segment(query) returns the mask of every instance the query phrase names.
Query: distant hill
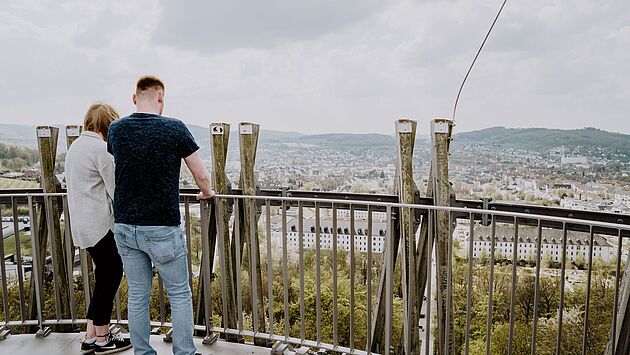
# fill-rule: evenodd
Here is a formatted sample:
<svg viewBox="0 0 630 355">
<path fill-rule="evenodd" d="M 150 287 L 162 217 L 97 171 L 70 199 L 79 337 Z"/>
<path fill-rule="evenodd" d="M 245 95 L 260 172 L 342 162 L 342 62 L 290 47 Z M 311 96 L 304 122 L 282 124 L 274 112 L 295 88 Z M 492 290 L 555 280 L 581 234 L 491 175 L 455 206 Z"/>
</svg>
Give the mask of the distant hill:
<svg viewBox="0 0 630 355">
<path fill-rule="evenodd" d="M 508 146 L 534 150 L 550 149 L 563 146 L 568 147 L 599 147 L 614 152 L 618 151 L 630 156 L 630 135 L 609 132 L 594 128 L 587 128 L 572 130 L 537 128 L 519 128 L 493 127 L 476 131 L 455 134 L 453 140 L 454 147 L 476 144 L 491 146 L 504 147 Z"/>
<path fill-rule="evenodd" d="M 571 148 L 576 147 L 600 147 L 611 152 L 619 152 L 630 156 L 630 135 L 609 132 L 594 128 L 571 130 L 536 128 L 517 129 L 501 127 L 494 127 L 476 131 L 454 134 L 453 149 L 473 144 L 501 147 L 512 147 L 533 150 L 546 150 L 562 146 Z M 297 132 L 276 131 L 263 129 L 260 134 L 259 145 L 264 146 L 268 144 L 291 144 L 300 143 L 319 147 L 340 149 L 347 148 L 381 147 L 394 149 L 395 145 L 394 135 L 376 134 L 365 134 L 335 133 L 308 135 Z M 37 148 L 34 126 L 7 124 L 0 124 L 0 143 L 31 148 Z M 209 155 L 210 145 L 210 135 L 209 128 L 196 125 L 188 125 L 191 132 L 201 147 L 203 156 Z M 239 142 L 236 130 L 237 125 L 233 125 L 230 137 L 230 149 L 237 149 Z M 417 136 L 416 141 L 416 149 L 428 148 L 426 141 L 428 136 Z M 60 129 L 60 152 L 64 152 L 65 142 L 63 129 Z"/>
<path fill-rule="evenodd" d="M 12 124 L 0 124 L 0 143 L 3 143 L 9 145 L 32 148 L 36 148 L 37 144 L 35 126 L 20 125 Z"/>
</svg>

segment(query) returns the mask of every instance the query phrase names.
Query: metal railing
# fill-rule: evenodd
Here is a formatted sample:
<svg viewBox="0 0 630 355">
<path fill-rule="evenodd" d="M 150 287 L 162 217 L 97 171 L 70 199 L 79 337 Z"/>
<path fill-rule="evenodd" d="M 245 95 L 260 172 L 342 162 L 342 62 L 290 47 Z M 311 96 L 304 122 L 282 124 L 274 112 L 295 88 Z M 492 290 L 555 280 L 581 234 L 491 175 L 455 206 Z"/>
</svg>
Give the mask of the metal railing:
<svg viewBox="0 0 630 355">
<path fill-rule="evenodd" d="M 597 314 L 598 319 L 609 321 L 603 336 L 616 332 L 625 240 L 630 236 L 629 221 L 611 222 L 497 210 L 396 203 L 382 197 L 358 200 L 305 197 L 218 195 L 213 202 L 197 202 L 194 194 L 181 194 L 183 227 L 187 241 L 191 286 L 195 300 L 195 329 L 211 340 L 213 332 L 236 341 L 259 339 L 268 343 L 279 342 L 342 353 L 357 354 L 415 352 L 410 338 L 417 337 L 423 354 L 433 354 L 435 345 L 436 289 L 446 284 L 448 298 L 446 319 L 452 319 L 444 340 L 444 349 L 459 353 L 537 353 L 543 346 L 558 354 L 576 346 L 575 334 L 580 333 L 580 353 L 602 353 L 601 339 L 592 322 L 593 292 L 596 288 L 600 299 L 613 298 L 607 314 Z M 0 238 L 0 275 L 2 279 L 2 322 L 3 329 L 32 326 L 44 337 L 51 327 L 84 325 L 89 295 L 89 260 L 83 249 L 78 254 L 72 245 L 66 194 L 4 194 L 0 206 L 0 216 L 11 215 L 13 237 Z M 448 215 L 449 231 L 448 249 L 448 272 L 440 275 L 433 252 L 437 214 Z M 157 290 L 151 304 L 156 304 L 157 319 L 151 321 L 152 328 L 171 327 L 162 282 L 157 274 Z M 220 201 L 228 204 L 232 257 L 227 257 L 221 236 L 226 225 L 215 207 Z M 520 287 L 533 276 L 531 314 L 520 316 Z M 426 228 L 428 259 L 422 266 L 404 264 L 412 253 L 419 256 L 422 228 Z M 405 306 L 409 301 L 410 289 L 417 289 L 419 324 L 410 324 L 411 314 Z M 118 292 L 116 299 L 113 323 L 126 326 L 125 301 Z M 229 327 L 223 315 L 228 314 L 228 292 L 235 294 L 237 316 L 236 327 Z M 56 236 L 51 211 L 54 203 L 63 211 L 63 233 Z M 30 236 L 19 228 L 19 211 L 27 208 L 30 219 Z M 64 260 L 55 259 L 53 238 L 63 238 Z M 244 246 L 259 239 L 260 253 L 250 254 Z M 71 291 L 60 289 L 56 279 L 66 276 Z M 412 237 L 407 246 L 399 237 L 406 228 Z M 245 215 L 244 202 L 258 206 L 251 215 Z M 223 270 L 234 269 L 232 290 Z M 417 272 L 419 282 L 413 284 L 405 270 Z M 399 223 L 404 212 L 413 217 L 408 224 Z M 601 257 L 603 247 L 609 248 L 610 262 Z M 44 249 L 40 244 L 43 230 L 49 239 Z M 64 316 L 64 292 L 69 304 L 69 313 Z M 560 232 L 558 240 L 550 241 L 553 230 Z M 250 222 L 249 235 L 242 233 L 244 224 Z M 586 258 L 577 263 L 576 249 Z M 510 228 L 511 237 L 496 232 Z M 601 285 L 592 287 L 594 273 Z M 264 315 L 259 314 L 257 304 L 263 304 Z M 8 266 L 15 266 L 15 274 L 8 273 Z M 552 300 L 541 300 L 551 292 Z M 259 331 L 263 319 L 265 332 Z M 37 224 L 46 221 L 46 229 Z M 550 341 L 552 327 L 556 335 Z"/>
</svg>

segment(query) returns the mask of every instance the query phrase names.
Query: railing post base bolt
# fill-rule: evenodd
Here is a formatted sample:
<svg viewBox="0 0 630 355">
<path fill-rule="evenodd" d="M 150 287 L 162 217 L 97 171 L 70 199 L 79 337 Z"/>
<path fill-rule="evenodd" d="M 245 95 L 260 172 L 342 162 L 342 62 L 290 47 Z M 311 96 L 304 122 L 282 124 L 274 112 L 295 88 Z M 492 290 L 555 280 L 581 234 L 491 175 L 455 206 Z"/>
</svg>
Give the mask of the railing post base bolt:
<svg viewBox="0 0 630 355">
<path fill-rule="evenodd" d="M 44 338 L 48 336 L 51 332 L 51 328 L 50 327 L 46 327 L 42 329 L 41 329 L 36 332 L 36 338 Z"/>
<path fill-rule="evenodd" d="M 215 343 L 218 339 L 218 336 L 215 334 L 211 334 L 203 338 L 202 344 L 207 345 L 211 345 Z"/>
</svg>

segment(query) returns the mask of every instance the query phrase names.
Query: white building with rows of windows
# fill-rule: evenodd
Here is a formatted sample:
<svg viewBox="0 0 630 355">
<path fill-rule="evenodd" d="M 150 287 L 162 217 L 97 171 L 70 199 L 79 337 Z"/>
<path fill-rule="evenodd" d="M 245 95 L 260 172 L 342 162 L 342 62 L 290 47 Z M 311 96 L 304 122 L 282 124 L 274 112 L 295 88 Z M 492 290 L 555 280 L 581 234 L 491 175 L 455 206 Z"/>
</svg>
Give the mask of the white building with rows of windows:
<svg viewBox="0 0 630 355">
<path fill-rule="evenodd" d="M 585 232 L 567 231 L 566 252 L 566 263 L 577 261 L 588 262 L 590 247 L 590 234 Z M 562 255 L 563 231 L 558 229 L 548 229 L 544 228 L 542 232 L 541 251 L 540 258 L 556 262 L 562 262 Z M 516 242 L 518 260 L 536 260 L 537 251 L 538 231 L 537 227 L 519 226 L 517 244 Z M 503 258 L 512 259 L 514 247 L 514 227 L 510 225 L 497 225 L 495 232 L 495 259 Z M 489 258 L 492 246 L 491 227 L 478 226 L 474 227 L 473 258 Z M 593 261 L 598 260 L 605 262 L 613 261 L 615 249 L 604 237 L 595 234 L 592 242 Z M 470 246 L 470 235 L 467 231 L 464 245 L 467 254 Z"/>
<path fill-rule="evenodd" d="M 387 224 L 385 218 L 386 214 L 381 212 L 373 212 L 371 235 L 370 237 L 366 211 L 355 211 L 354 230 L 354 247 L 356 252 L 367 252 L 371 243 L 372 253 L 382 253 L 384 249 L 385 238 L 387 233 Z M 332 250 L 334 237 L 336 234 L 337 250 L 349 251 L 352 244 L 350 212 L 343 210 L 337 210 L 336 233 L 333 228 L 333 218 L 329 216 L 321 216 L 319 226 L 319 238 L 321 250 Z M 302 224 L 303 232 L 302 241 L 304 249 L 315 249 L 317 240 L 316 219 L 312 217 L 305 217 Z M 298 250 L 300 246 L 300 229 L 298 217 L 287 217 L 286 231 L 287 244 L 289 249 Z M 280 248 L 283 244 L 283 236 L 282 223 L 272 224 L 272 242 Z"/>
</svg>

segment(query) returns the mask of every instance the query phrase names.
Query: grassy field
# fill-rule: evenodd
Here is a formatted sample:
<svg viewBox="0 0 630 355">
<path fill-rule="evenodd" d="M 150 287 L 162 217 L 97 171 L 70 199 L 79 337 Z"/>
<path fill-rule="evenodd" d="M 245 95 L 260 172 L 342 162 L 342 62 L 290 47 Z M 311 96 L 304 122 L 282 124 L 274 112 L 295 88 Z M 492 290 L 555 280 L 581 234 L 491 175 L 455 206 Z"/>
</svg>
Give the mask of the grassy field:
<svg viewBox="0 0 630 355">
<path fill-rule="evenodd" d="M 31 238 L 30 234 L 27 234 L 23 232 L 20 232 L 20 248 L 22 256 L 30 256 L 32 252 L 31 249 Z M 4 239 L 4 254 L 7 255 L 15 253 L 16 249 L 15 242 L 15 236 L 12 236 Z"/>
<path fill-rule="evenodd" d="M 39 183 L 36 181 L 27 181 L 16 179 L 12 179 L 4 178 L 0 177 L 0 189 L 23 188 L 35 188 L 39 187 Z"/>
</svg>

